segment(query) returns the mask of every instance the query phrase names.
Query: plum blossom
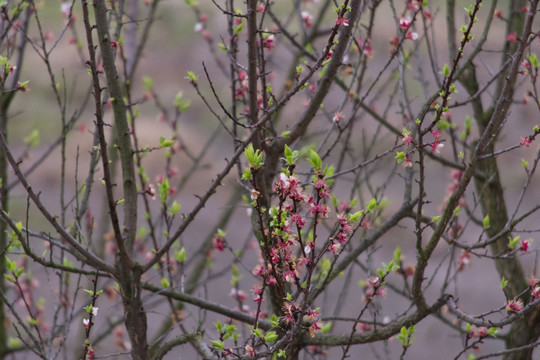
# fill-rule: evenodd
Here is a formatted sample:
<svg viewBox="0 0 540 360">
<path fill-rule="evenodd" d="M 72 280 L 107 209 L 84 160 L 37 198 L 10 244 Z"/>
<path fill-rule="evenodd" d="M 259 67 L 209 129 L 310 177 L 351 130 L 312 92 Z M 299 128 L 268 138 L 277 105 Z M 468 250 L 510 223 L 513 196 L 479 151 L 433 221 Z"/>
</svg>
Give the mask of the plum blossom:
<svg viewBox="0 0 540 360">
<path fill-rule="evenodd" d="M 338 16 L 338 18 L 335 23 L 336 25 L 341 26 L 349 26 L 349 22 L 346 18 L 342 16 Z"/>
<path fill-rule="evenodd" d="M 520 243 L 519 251 L 522 252 L 527 252 L 529 250 L 530 242 L 532 241 L 528 240 L 522 240 Z"/>
<path fill-rule="evenodd" d="M 410 17 L 403 17 L 399 19 L 399 26 L 404 30 L 408 29 L 410 26 L 412 21 Z"/>
<path fill-rule="evenodd" d="M 220 252 L 223 252 L 226 246 L 226 243 L 222 236 L 215 236 L 213 239 L 213 244 L 214 248 Z"/>
<path fill-rule="evenodd" d="M 312 16 L 309 12 L 305 11 L 302 11 L 301 13 L 301 17 L 303 21 L 305 27 L 309 28 L 312 27 L 312 22 L 311 22 L 313 17 Z"/>
<path fill-rule="evenodd" d="M 67 1 L 61 3 L 61 12 L 64 17 L 69 17 L 72 11 L 72 3 Z"/>
<path fill-rule="evenodd" d="M 516 300 L 509 300 L 505 308 L 507 312 L 518 312 L 522 310 L 523 308 L 523 301 L 520 299 Z"/>
<path fill-rule="evenodd" d="M 540 286 L 536 286 L 531 292 L 531 297 L 534 299 L 532 300 L 536 300 L 540 299 Z"/>
<path fill-rule="evenodd" d="M 153 184 L 149 184 L 146 189 L 146 194 L 148 194 L 151 198 L 153 200 L 157 199 L 156 198 L 156 193 L 155 188 Z"/>
<path fill-rule="evenodd" d="M 409 131 L 405 129 L 404 128 L 403 133 L 402 141 L 405 145 L 409 145 L 413 143 L 413 139 L 410 131 Z"/>
<path fill-rule="evenodd" d="M 405 38 L 410 40 L 415 41 L 417 40 L 419 36 L 418 37 L 418 33 L 414 32 L 407 32 L 405 36 Z"/>
<path fill-rule="evenodd" d="M 407 155 L 402 163 L 402 166 L 405 168 L 411 168 L 413 166 L 411 158 L 408 156 Z"/>
<path fill-rule="evenodd" d="M 201 33 L 204 29 L 205 27 L 203 23 L 199 22 L 197 22 L 194 27 L 194 31 L 198 33 Z"/>
<path fill-rule="evenodd" d="M 488 329 L 485 327 L 477 327 L 479 328 L 473 327 L 470 332 L 469 335 L 470 338 L 481 338 L 486 337 L 488 333 Z"/>
<path fill-rule="evenodd" d="M 88 319 L 83 319 L 83 323 L 84 327 L 88 329 L 90 325 L 90 320 Z"/>
<path fill-rule="evenodd" d="M 531 138 L 527 136 L 528 137 L 520 138 L 520 145 L 522 146 L 529 147 L 532 142 Z"/>
<path fill-rule="evenodd" d="M 437 139 L 431 146 L 431 151 L 436 153 L 439 154 L 440 154 L 442 149 L 444 146 L 444 144 L 440 143 Z"/>
<path fill-rule="evenodd" d="M 337 123 L 341 120 L 343 119 L 343 115 L 341 111 L 337 111 L 334 115 L 332 119 L 335 123 Z"/>
</svg>

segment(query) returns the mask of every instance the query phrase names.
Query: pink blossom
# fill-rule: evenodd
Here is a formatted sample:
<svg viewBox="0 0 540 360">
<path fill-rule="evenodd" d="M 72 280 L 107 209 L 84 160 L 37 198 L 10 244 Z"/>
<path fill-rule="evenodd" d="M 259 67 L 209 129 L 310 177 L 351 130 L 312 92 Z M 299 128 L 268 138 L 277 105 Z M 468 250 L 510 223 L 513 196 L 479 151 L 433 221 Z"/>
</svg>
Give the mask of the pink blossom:
<svg viewBox="0 0 540 360">
<path fill-rule="evenodd" d="M 519 252 L 527 252 L 529 250 L 530 242 L 529 240 L 522 240 L 520 244 Z"/>
<path fill-rule="evenodd" d="M 508 34 L 507 38 L 507 42 L 514 43 L 518 42 L 517 41 L 517 34 L 515 33 L 511 33 L 509 34 Z"/>
<path fill-rule="evenodd" d="M 200 22 L 197 22 L 194 27 L 194 31 L 198 33 L 202 32 L 204 29 L 204 24 Z"/>
<path fill-rule="evenodd" d="M 275 36 L 272 34 L 267 37 L 263 39 L 263 45 L 266 49 L 271 50 L 275 48 L 276 47 L 275 42 Z"/>
<path fill-rule="evenodd" d="M 156 198 L 156 193 L 155 188 L 153 184 L 149 184 L 146 189 L 146 194 L 148 194 L 154 201 Z"/>
<path fill-rule="evenodd" d="M 523 301 L 520 299 L 516 300 L 509 300 L 505 308 L 507 312 L 518 312 L 522 310 L 523 308 Z"/>
<path fill-rule="evenodd" d="M 338 15 L 338 19 L 337 19 L 335 24 L 339 26 L 349 26 L 349 22 L 345 17 L 339 16 Z"/>
<path fill-rule="evenodd" d="M 441 134 L 440 130 L 433 130 L 431 133 L 434 139 L 436 140 L 440 140 Z"/>
<path fill-rule="evenodd" d="M 523 138 L 524 137 L 520 138 L 520 145 L 522 146 L 529 147 L 532 142 L 533 141 L 529 138 L 531 137 L 527 137 Z"/>
<path fill-rule="evenodd" d="M 470 253 L 465 251 L 462 251 L 462 252 L 460 255 L 457 266 L 457 269 L 460 271 L 464 269 L 466 265 L 468 265 L 470 262 Z"/>
<path fill-rule="evenodd" d="M 340 243 L 336 243 L 332 242 L 329 246 L 329 250 L 335 255 L 338 255 L 341 249 L 341 245 Z"/>
<path fill-rule="evenodd" d="M 410 133 L 404 133 L 403 137 L 402 138 L 402 142 L 406 145 L 411 145 L 409 144 L 413 143 L 413 139 Z"/>
<path fill-rule="evenodd" d="M 344 201 L 340 202 L 338 206 L 338 210 L 340 213 L 344 213 L 345 211 L 349 210 L 349 203 L 347 202 Z"/>
<path fill-rule="evenodd" d="M 419 36 L 418 35 L 416 32 L 407 32 L 405 36 L 405 38 L 410 40 L 415 41 L 417 40 Z"/>
<path fill-rule="evenodd" d="M 67 1 L 61 3 L 61 12 L 64 17 L 69 17 L 72 12 L 72 3 Z"/>
<path fill-rule="evenodd" d="M 330 210 L 328 206 L 324 204 L 318 204 L 312 203 L 308 212 L 312 214 L 319 214 L 324 218 L 326 218 L 328 216 L 329 210 Z"/>
<path fill-rule="evenodd" d="M 477 327 L 479 328 L 474 327 L 470 330 L 472 331 L 469 333 L 470 338 L 481 338 L 486 337 L 488 333 L 488 329 L 485 327 Z"/>
<path fill-rule="evenodd" d="M 498 18 L 502 19 L 502 12 L 501 10 L 497 10 L 497 8 L 494 12 L 494 16 Z"/>
<path fill-rule="evenodd" d="M 225 241 L 222 237 L 218 236 L 217 236 L 213 238 L 213 247 L 217 250 L 221 252 L 223 252 L 226 246 L 226 242 Z"/>
<path fill-rule="evenodd" d="M 242 301 L 246 300 L 247 296 L 245 292 L 241 290 L 239 290 L 235 288 L 231 288 L 230 293 L 229 295 L 236 300 L 241 301 Z"/>
<path fill-rule="evenodd" d="M 403 30 L 407 30 L 410 26 L 412 21 L 410 17 L 401 17 L 403 18 L 399 18 L 399 25 Z"/>
<path fill-rule="evenodd" d="M 291 213 L 290 216 L 291 221 L 295 223 L 298 227 L 302 227 L 305 226 L 305 221 L 299 213 Z"/>
<path fill-rule="evenodd" d="M 415 12 L 417 12 L 420 8 L 420 4 L 418 3 L 419 2 L 414 0 L 407 3 L 407 7 L 410 11 Z"/>
<path fill-rule="evenodd" d="M 334 115 L 332 119 L 335 123 L 337 123 L 341 120 L 343 119 L 343 115 L 341 111 L 337 111 Z"/>
<path fill-rule="evenodd" d="M 309 12 L 303 11 L 301 13 L 301 17 L 304 23 L 304 26 L 308 28 L 313 26 L 312 25 L 311 20 L 312 20 L 312 16 Z"/>
<path fill-rule="evenodd" d="M 533 299 L 534 300 L 538 300 L 540 297 L 540 286 L 536 286 L 531 292 L 531 296 Z"/>
<path fill-rule="evenodd" d="M 411 168 L 413 166 L 411 158 L 408 156 L 407 155 L 402 163 L 402 166 L 405 168 Z"/>
<path fill-rule="evenodd" d="M 437 154 L 441 153 L 441 151 L 444 146 L 444 144 L 440 143 L 437 139 L 431 146 L 431 151 L 437 153 Z"/>
</svg>

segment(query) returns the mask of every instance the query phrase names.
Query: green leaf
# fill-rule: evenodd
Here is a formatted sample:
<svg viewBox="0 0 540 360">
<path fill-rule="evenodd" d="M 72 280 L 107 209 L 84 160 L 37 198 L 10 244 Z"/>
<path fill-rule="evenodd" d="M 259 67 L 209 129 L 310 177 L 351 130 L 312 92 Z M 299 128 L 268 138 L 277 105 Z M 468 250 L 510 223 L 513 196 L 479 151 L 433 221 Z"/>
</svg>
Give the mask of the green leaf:
<svg viewBox="0 0 540 360">
<path fill-rule="evenodd" d="M 393 260 L 392 260 L 398 267 L 401 263 L 402 252 L 400 248 L 401 247 L 396 247 L 396 248 L 393 253 Z"/>
<path fill-rule="evenodd" d="M 238 35 L 243 29 L 243 23 L 241 23 L 237 25 L 234 29 L 235 36 L 236 35 Z"/>
<path fill-rule="evenodd" d="M 322 161 L 320 157 L 315 150 L 311 149 L 310 150 L 307 160 L 308 158 L 308 160 L 312 166 L 313 166 L 314 170 L 319 170 L 322 166 Z"/>
<path fill-rule="evenodd" d="M 348 217 L 350 222 L 355 222 L 359 220 L 362 216 L 364 212 L 365 211 L 361 210 L 351 214 L 350 213 Z"/>
<path fill-rule="evenodd" d="M 285 145 L 284 150 L 285 160 L 288 166 L 289 165 L 295 165 L 297 161 L 299 155 L 299 151 L 295 150 L 294 151 L 289 148 L 289 146 Z"/>
<path fill-rule="evenodd" d="M 327 333 L 331 330 L 332 326 L 332 323 L 330 322 L 326 323 L 321 327 L 320 333 L 325 334 L 323 333 Z"/>
<path fill-rule="evenodd" d="M 242 176 L 242 180 L 244 180 L 248 181 L 252 179 L 252 175 L 251 170 L 250 168 L 245 168 Z"/>
<path fill-rule="evenodd" d="M 526 159 L 521 159 L 521 162 L 524 169 L 527 169 L 528 165 L 528 161 L 524 160 Z"/>
<path fill-rule="evenodd" d="M 508 246 L 510 249 L 514 249 L 516 247 L 520 240 L 520 236 L 519 235 L 509 240 Z"/>
<path fill-rule="evenodd" d="M 256 169 L 260 167 L 264 164 L 262 161 L 263 156 L 259 149 L 255 150 L 252 144 L 249 144 L 244 151 L 244 154 L 249 164 L 252 168 Z"/>
<path fill-rule="evenodd" d="M 189 82 L 196 83 L 197 83 L 198 79 L 198 76 L 194 73 L 190 71 L 188 71 L 187 74 L 188 75 L 187 78 L 191 81 Z"/>
<path fill-rule="evenodd" d="M 506 287 L 508 284 L 508 280 L 506 280 L 504 276 L 503 276 L 501 280 L 501 285 L 500 283 L 501 289 L 507 288 Z"/>
<path fill-rule="evenodd" d="M 178 92 L 175 98 L 174 104 L 177 108 L 179 112 L 185 112 L 190 108 L 191 102 L 189 99 L 184 100 L 182 91 Z"/>
<path fill-rule="evenodd" d="M 443 70 L 442 72 L 444 76 L 444 77 L 448 77 L 450 75 L 450 71 L 449 66 L 450 65 L 446 64 L 443 66 Z"/>
<path fill-rule="evenodd" d="M 174 253 L 174 257 L 176 261 L 180 263 L 184 263 L 186 259 L 186 251 L 184 247 L 182 247 L 179 251 L 175 251 Z"/>
<path fill-rule="evenodd" d="M 269 331 L 265 334 L 264 339 L 266 343 L 270 343 L 276 341 L 278 338 L 278 334 L 274 331 Z"/>
<path fill-rule="evenodd" d="M 370 200 L 367 206 L 369 212 L 373 212 L 377 207 L 377 200 L 374 198 Z"/>
<path fill-rule="evenodd" d="M 163 178 L 160 184 L 159 182 L 157 186 L 158 187 L 158 191 L 160 196 L 161 203 L 164 204 L 166 203 L 169 192 L 170 191 L 169 182 L 167 178 Z"/>
<path fill-rule="evenodd" d="M 40 141 L 40 133 L 38 129 L 34 129 L 30 134 L 23 139 L 24 143 L 31 147 L 36 147 L 39 145 Z"/>
<path fill-rule="evenodd" d="M 170 215 L 172 216 L 176 215 L 181 208 L 181 205 L 175 200 L 170 207 L 169 212 Z"/>
<path fill-rule="evenodd" d="M 161 286 L 164 288 L 169 288 L 170 286 L 170 284 L 169 280 L 165 277 L 164 276 L 161 280 Z"/>
<path fill-rule="evenodd" d="M 215 349 L 219 350 L 223 350 L 224 348 L 224 343 L 220 340 L 211 340 L 211 343 Z"/>
<path fill-rule="evenodd" d="M 153 90 L 153 78 L 146 76 L 145 75 L 142 79 L 144 85 L 145 91 L 150 92 Z"/>
<path fill-rule="evenodd" d="M 159 139 L 160 148 L 166 148 L 171 147 L 174 143 L 176 141 L 172 140 L 169 140 L 161 136 Z"/>
<path fill-rule="evenodd" d="M 406 155 L 402 152 L 397 152 L 395 158 L 398 164 L 400 164 L 402 161 L 406 159 Z"/>
<path fill-rule="evenodd" d="M 484 229 L 488 229 L 490 225 L 490 219 L 489 214 L 485 216 L 482 221 L 483 227 Z"/>
</svg>

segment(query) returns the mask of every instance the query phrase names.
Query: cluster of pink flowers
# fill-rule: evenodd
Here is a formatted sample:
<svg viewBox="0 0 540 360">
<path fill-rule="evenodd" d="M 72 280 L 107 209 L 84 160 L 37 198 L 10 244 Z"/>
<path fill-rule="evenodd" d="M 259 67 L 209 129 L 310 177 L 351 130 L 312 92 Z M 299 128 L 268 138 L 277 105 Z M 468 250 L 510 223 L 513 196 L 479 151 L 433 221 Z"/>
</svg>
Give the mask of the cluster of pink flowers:
<svg viewBox="0 0 540 360">
<path fill-rule="evenodd" d="M 242 97 L 243 95 L 247 93 L 249 87 L 248 76 L 246 72 L 247 71 L 242 70 L 238 72 L 238 77 L 240 84 L 240 86 L 236 88 L 235 93 L 235 97 L 238 99 Z"/>
<path fill-rule="evenodd" d="M 335 255 L 338 255 L 342 248 L 343 244 L 347 242 L 353 230 L 351 223 L 349 221 L 347 216 L 341 213 L 338 217 L 338 221 L 340 228 L 338 233 L 335 238 L 331 238 L 328 249 Z"/>
</svg>

